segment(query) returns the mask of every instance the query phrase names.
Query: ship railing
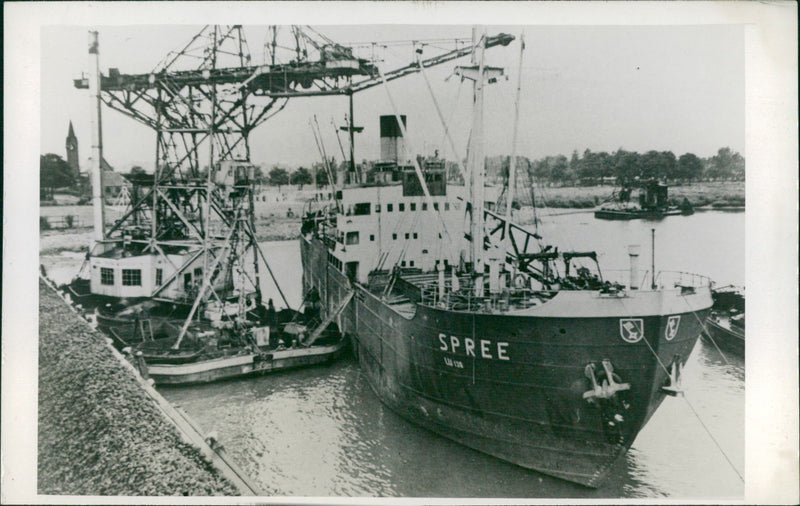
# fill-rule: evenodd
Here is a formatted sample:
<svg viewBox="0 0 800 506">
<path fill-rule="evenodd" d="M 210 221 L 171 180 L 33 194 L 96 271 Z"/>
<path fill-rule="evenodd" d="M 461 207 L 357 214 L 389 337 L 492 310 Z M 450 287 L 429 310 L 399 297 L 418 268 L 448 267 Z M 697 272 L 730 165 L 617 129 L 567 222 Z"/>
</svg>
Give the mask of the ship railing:
<svg viewBox="0 0 800 506">
<path fill-rule="evenodd" d="M 489 293 L 481 297 L 475 295 L 474 284 L 469 278 L 462 278 L 459 283 L 459 290 L 453 290 L 452 282 L 448 279 L 445 283 L 445 290 L 440 293 L 438 281 L 429 282 L 419 286 L 420 290 L 420 303 L 428 306 L 461 311 L 475 311 L 500 312 L 512 309 L 523 309 L 542 304 L 551 298 L 557 292 L 545 290 L 532 290 L 528 288 L 521 288 L 505 289 L 498 293 L 493 294 Z"/>
<path fill-rule="evenodd" d="M 656 273 L 655 284 L 657 288 L 668 288 L 685 287 L 698 288 L 711 286 L 712 280 L 706 276 L 698 274 L 681 271 L 660 271 Z M 630 288 L 630 269 L 605 269 L 602 271 L 603 281 L 615 283 L 624 287 Z M 643 290 L 652 289 L 652 278 L 650 270 L 638 272 L 634 284 L 637 289 Z"/>
<path fill-rule="evenodd" d="M 602 275 L 603 281 L 629 288 L 630 288 L 630 269 L 602 269 Z M 638 272 L 634 283 L 637 289 L 642 289 L 647 286 L 649 286 L 650 280 L 650 270 Z"/>
<path fill-rule="evenodd" d="M 438 281 L 434 280 L 419 284 L 420 304 L 454 310 L 477 311 L 485 310 L 494 311 L 502 311 L 512 309 L 523 309 L 544 303 L 555 295 L 556 290 L 535 290 L 527 287 L 504 289 L 496 294 L 487 293 L 481 297 L 475 296 L 474 283 L 469 277 L 459 278 L 459 290 L 454 291 L 451 279 L 446 279 L 444 289 L 440 291 Z M 656 287 L 662 289 L 679 288 L 683 290 L 691 290 L 712 286 L 712 280 L 706 276 L 682 271 L 659 271 L 656 276 Z M 630 270 L 609 270 L 603 272 L 603 281 L 629 288 L 630 278 Z M 642 290 L 652 289 L 650 271 L 645 271 L 637 276 L 636 288 Z"/>
<path fill-rule="evenodd" d="M 661 288 L 695 288 L 712 287 L 713 281 L 708 277 L 703 275 L 681 271 L 659 271 L 655 279 L 655 285 Z"/>
</svg>

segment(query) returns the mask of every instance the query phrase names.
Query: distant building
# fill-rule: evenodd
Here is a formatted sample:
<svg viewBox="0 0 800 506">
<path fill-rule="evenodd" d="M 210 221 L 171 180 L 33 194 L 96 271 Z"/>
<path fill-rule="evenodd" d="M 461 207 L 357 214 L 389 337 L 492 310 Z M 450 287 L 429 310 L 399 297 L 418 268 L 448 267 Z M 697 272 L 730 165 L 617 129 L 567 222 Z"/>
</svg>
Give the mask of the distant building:
<svg viewBox="0 0 800 506">
<path fill-rule="evenodd" d="M 83 194 L 90 195 L 91 183 L 90 173 L 80 173 L 79 159 L 78 140 L 74 132 L 72 123 L 70 120 L 66 142 L 67 162 L 74 176 L 78 186 Z M 101 160 L 101 168 L 103 172 L 103 196 L 106 203 L 113 204 L 126 188 L 130 191 L 132 184 L 124 177 L 120 174 L 115 172 L 112 166 L 103 158 Z"/>
<path fill-rule="evenodd" d="M 68 134 L 65 140 L 66 154 L 66 161 L 75 180 L 75 188 L 80 195 L 87 196 L 91 193 L 91 188 L 89 174 L 80 170 L 79 153 L 79 145 L 78 140 L 75 134 L 72 122 L 70 120 L 68 130 Z"/>
<path fill-rule="evenodd" d="M 68 134 L 65 141 L 66 149 L 66 160 L 76 181 L 78 181 L 80 173 L 78 143 L 77 137 L 75 136 L 72 123 L 70 120 L 69 125 Z"/>
<path fill-rule="evenodd" d="M 125 190 L 130 191 L 132 186 L 132 184 L 122 175 L 114 171 L 113 167 L 110 166 L 106 160 L 102 157 L 101 162 L 103 189 L 103 196 L 106 203 L 113 204 Z"/>
</svg>

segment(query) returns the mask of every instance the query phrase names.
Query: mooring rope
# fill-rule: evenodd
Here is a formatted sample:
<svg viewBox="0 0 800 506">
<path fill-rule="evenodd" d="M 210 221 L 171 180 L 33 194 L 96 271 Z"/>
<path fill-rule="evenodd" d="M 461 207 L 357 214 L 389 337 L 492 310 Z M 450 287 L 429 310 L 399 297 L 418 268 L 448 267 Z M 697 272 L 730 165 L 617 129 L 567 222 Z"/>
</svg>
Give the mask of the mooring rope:
<svg viewBox="0 0 800 506">
<path fill-rule="evenodd" d="M 698 421 L 728 463 L 742 482 L 744 483 L 744 478 L 720 444 L 703 421 L 687 397 L 685 392 L 681 392 L 683 398 Z M 661 360 L 650 344 L 643 335 L 641 340 L 647 345 L 647 347 L 654 356 L 661 367 L 666 373 L 668 377 L 671 377 L 671 373 Z M 625 304 L 624 301 L 621 301 L 624 308 Z"/>
</svg>

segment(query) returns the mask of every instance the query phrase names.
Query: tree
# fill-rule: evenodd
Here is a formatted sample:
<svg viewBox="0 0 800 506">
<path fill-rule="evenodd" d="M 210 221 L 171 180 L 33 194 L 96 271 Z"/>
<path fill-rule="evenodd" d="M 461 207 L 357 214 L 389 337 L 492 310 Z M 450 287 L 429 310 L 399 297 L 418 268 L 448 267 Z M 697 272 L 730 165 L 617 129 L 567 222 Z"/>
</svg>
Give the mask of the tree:
<svg viewBox="0 0 800 506">
<path fill-rule="evenodd" d="M 732 172 L 733 178 L 743 180 L 745 179 L 745 159 L 737 152 L 733 152 L 732 159 L 733 159 Z"/>
<path fill-rule="evenodd" d="M 744 159 L 738 153 L 733 151 L 728 147 L 719 148 L 717 155 L 711 158 L 710 165 L 709 176 L 716 178 L 727 179 L 735 177 L 744 177 Z"/>
<path fill-rule="evenodd" d="M 600 177 L 600 172 L 596 162 L 596 154 L 592 153 L 590 149 L 586 149 L 581 160 L 579 169 L 577 173 L 580 178 L 595 178 Z M 575 158 L 575 152 L 572 157 Z"/>
<path fill-rule="evenodd" d="M 652 150 L 640 156 L 641 176 L 645 178 L 666 179 L 675 178 L 677 165 L 675 155 L 670 151 L 664 151 L 660 152 Z"/>
<path fill-rule="evenodd" d="M 138 175 L 145 174 L 145 173 L 144 169 L 140 166 L 136 165 L 138 166 L 133 166 L 130 171 L 131 176 L 132 175 Z"/>
<path fill-rule="evenodd" d="M 559 155 L 555 157 L 548 157 L 548 163 L 551 167 L 551 176 L 553 180 L 562 181 L 570 179 L 569 168 L 567 158 L 563 155 Z"/>
<path fill-rule="evenodd" d="M 640 176 L 647 179 L 658 178 L 660 161 L 660 155 L 657 151 L 651 150 L 639 156 L 641 168 Z"/>
<path fill-rule="evenodd" d="M 614 173 L 613 166 L 613 161 L 611 156 L 609 153 L 602 151 L 604 152 L 595 153 L 594 158 L 598 168 L 600 177 L 613 177 Z"/>
<path fill-rule="evenodd" d="M 573 178 L 582 177 L 584 162 L 585 161 L 581 159 L 577 150 L 573 150 L 569 164 L 569 169 L 570 177 Z"/>
<path fill-rule="evenodd" d="M 614 174 L 617 178 L 619 182 L 629 183 L 641 175 L 641 166 L 640 155 L 635 152 L 630 152 L 620 149 L 614 153 L 612 162 Z"/>
<path fill-rule="evenodd" d="M 304 167 L 300 167 L 295 171 L 291 174 L 290 180 L 292 184 L 297 184 L 302 185 L 307 184 L 311 184 L 312 180 L 312 176 L 310 171 Z"/>
<path fill-rule="evenodd" d="M 285 185 L 289 183 L 289 176 L 288 172 L 284 169 L 276 166 L 271 169 L 269 173 L 269 184 L 277 186 L 280 190 L 280 186 Z"/>
<path fill-rule="evenodd" d="M 702 176 L 703 170 L 703 163 L 697 156 L 691 153 L 687 153 L 680 156 L 678 160 L 677 174 L 679 178 L 683 179 L 692 180 L 698 179 Z"/>
<path fill-rule="evenodd" d="M 661 177 L 665 179 L 676 179 L 678 175 L 677 164 L 677 160 L 674 154 L 670 151 L 662 151 L 660 154 L 660 168 L 663 172 L 661 173 Z"/>
<path fill-rule="evenodd" d="M 534 161 L 532 165 L 532 171 L 534 178 L 540 181 L 549 180 L 550 178 L 550 168 L 548 164 L 546 159 L 540 159 Z"/>
<path fill-rule="evenodd" d="M 254 169 L 254 180 L 260 184 L 265 182 L 265 177 L 263 171 L 263 169 L 261 165 L 256 165 Z"/>
<path fill-rule="evenodd" d="M 323 163 L 317 162 L 312 165 L 312 170 L 316 174 L 316 178 L 317 186 L 320 187 L 324 186 L 328 184 L 328 173 Z"/>
<path fill-rule="evenodd" d="M 56 154 L 49 153 L 40 157 L 40 176 L 41 196 L 48 198 L 52 198 L 53 192 L 56 188 L 73 187 L 76 183 L 75 178 L 69 165 L 62 157 Z"/>
</svg>

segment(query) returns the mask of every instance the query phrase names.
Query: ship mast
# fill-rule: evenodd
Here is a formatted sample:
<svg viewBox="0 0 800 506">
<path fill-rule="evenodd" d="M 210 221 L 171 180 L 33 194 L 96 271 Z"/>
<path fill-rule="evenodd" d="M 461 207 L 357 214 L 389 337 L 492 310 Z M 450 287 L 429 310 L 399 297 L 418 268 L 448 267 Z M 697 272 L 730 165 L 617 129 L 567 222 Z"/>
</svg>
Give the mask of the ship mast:
<svg viewBox="0 0 800 506">
<path fill-rule="evenodd" d="M 477 66 L 478 73 L 473 82 L 473 106 L 471 140 L 468 162 L 468 170 L 470 174 L 469 202 L 471 207 L 470 220 L 471 252 L 470 258 L 475 279 L 476 296 L 482 296 L 483 288 L 484 258 L 483 252 L 484 222 L 484 183 L 485 179 L 483 125 L 483 84 L 484 62 L 483 33 L 478 34 L 478 28 L 473 26 L 472 37 L 474 50 L 472 56 L 472 64 Z"/>
<path fill-rule="evenodd" d="M 88 87 L 90 91 L 91 109 L 91 166 L 92 190 L 94 241 L 99 242 L 105 239 L 104 222 L 104 213 L 102 175 L 102 136 L 101 113 L 101 83 L 99 61 L 99 44 L 97 31 L 89 31 L 89 47 L 88 51 L 91 69 L 88 76 Z"/>
<path fill-rule="evenodd" d="M 472 29 L 472 66 L 456 67 L 455 74 L 464 79 L 473 80 L 473 110 L 465 180 L 468 190 L 469 234 L 471 246 L 467 253 L 475 281 L 475 295 L 482 298 L 484 291 L 483 281 L 485 260 L 484 246 L 485 242 L 485 222 L 484 199 L 485 171 L 483 125 L 483 93 L 484 85 L 494 83 L 504 74 L 502 68 L 484 66 L 484 51 L 488 47 L 485 29 L 481 29 L 479 37 L 478 27 Z"/>
</svg>

